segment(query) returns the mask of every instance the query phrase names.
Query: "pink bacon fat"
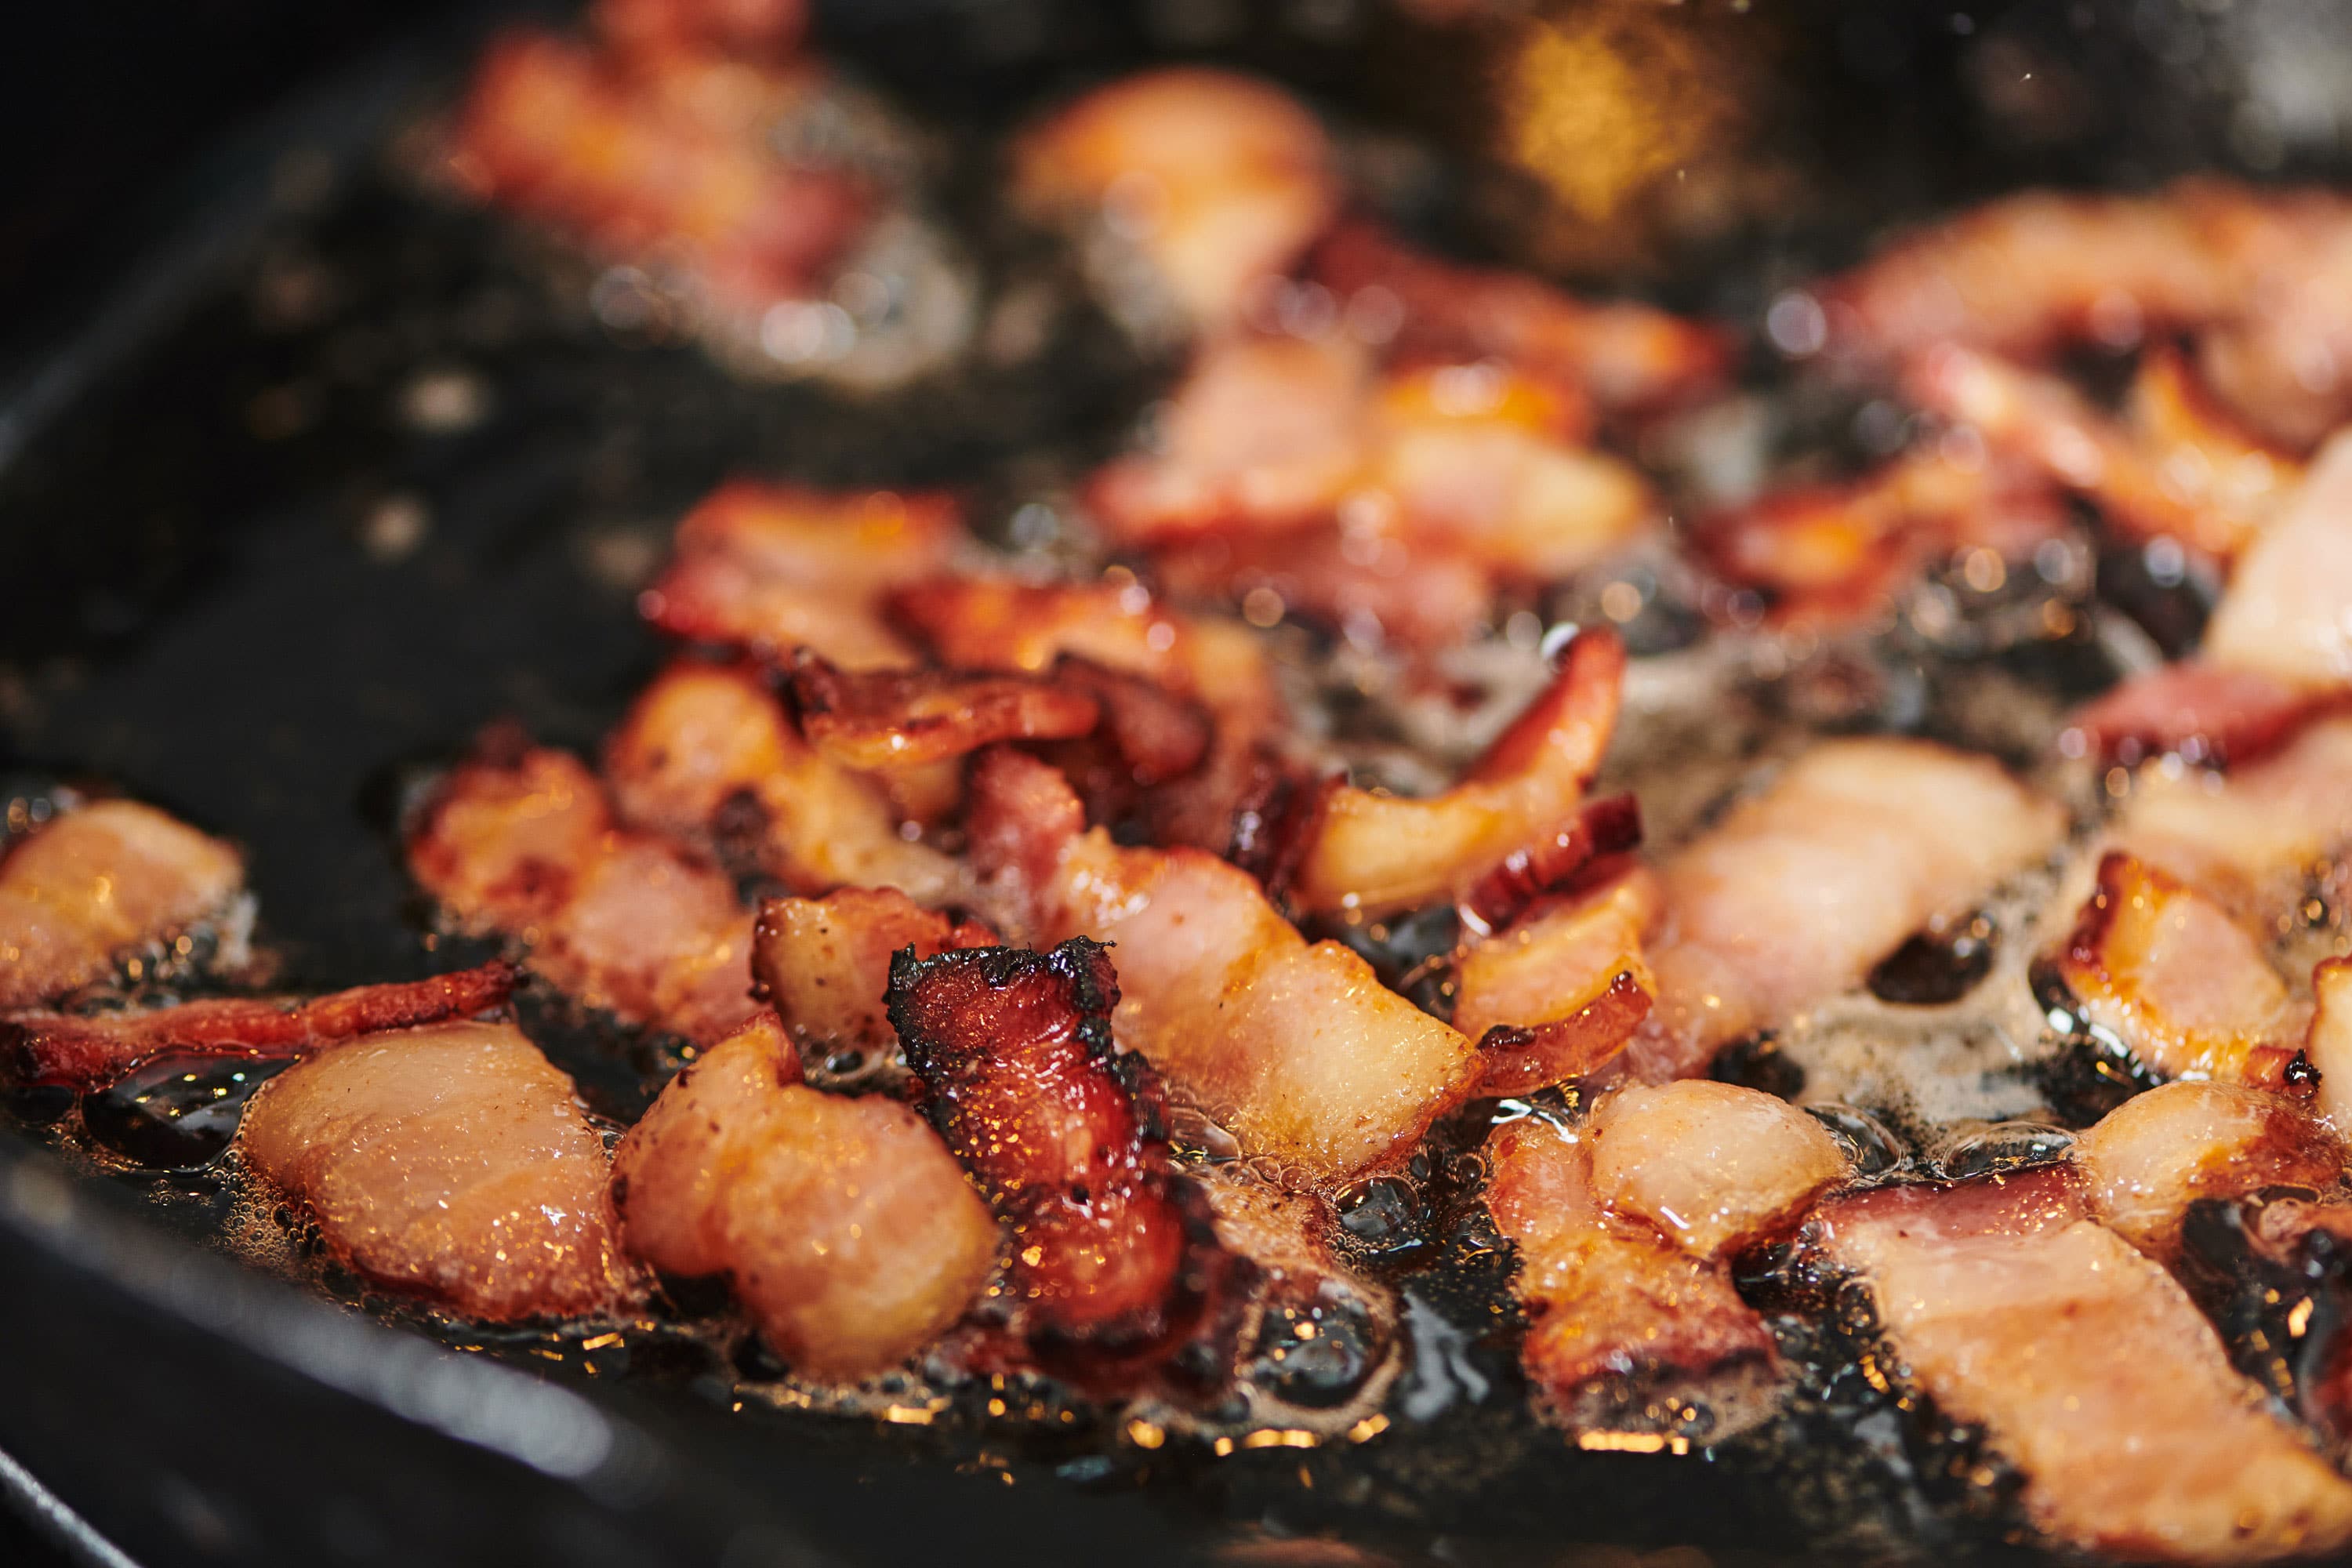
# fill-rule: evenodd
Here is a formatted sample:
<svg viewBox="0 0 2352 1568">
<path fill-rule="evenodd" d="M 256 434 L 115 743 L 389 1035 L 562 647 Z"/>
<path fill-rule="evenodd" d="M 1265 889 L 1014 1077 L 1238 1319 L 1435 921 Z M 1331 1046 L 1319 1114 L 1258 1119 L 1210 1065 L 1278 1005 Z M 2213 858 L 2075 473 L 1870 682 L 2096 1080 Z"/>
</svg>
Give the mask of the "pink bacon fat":
<svg viewBox="0 0 2352 1568">
<path fill-rule="evenodd" d="M 773 1017 L 761 1015 L 678 1073 L 615 1152 L 613 1185 L 629 1249 L 657 1270 L 684 1277 L 725 1275 L 764 1339 L 797 1370 L 819 1378 L 855 1380 L 883 1372 L 918 1352 L 962 1315 L 988 1279 L 998 1252 L 999 1227 L 940 1140 L 916 1112 L 887 1098 L 825 1095 L 803 1085 L 793 1047 Z"/>
<path fill-rule="evenodd" d="M 9 849 L 0 862 L 0 1011 L 34 1005 L 104 977 L 121 956 L 165 940 L 226 905 L 242 886 L 243 864 L 236 850 L 149 806 L 127 800 L 100 801 L 65 812 Z"/>
<path fill-rule="evenodd" d="M 303 1205 L 329 1245 L 365 1278 L 393 1289 L 416 1293 L 459 1315 L 489 1320 L 578 1315 L 623 1306 L 636 1293 L 617 1246 L 604 1148 L 567 1079 L 511 1026 L 461 1022 L 362 1037 L 320 1051 L 266 1083 L 245 1111 L 237 1143 L 247 1163 Z"/>
<path fill-rule="evenodd" d="M 516 981 L 515 971 L 501 962 L 416 982 L 368 985 L 305 1000 L 216 997 L 150 1011 L 79 1016 L 53 1013 L 21 1013 L 0 1019 L 0 1066 L 17 1081 L 63 1085 L 86 1089 L 111 1081 L 148 1058 L 163 1054 L 277 1058 L 304 1057 L 357 1037 L 478 1015 L 505 1005 Z"/>
</svg>

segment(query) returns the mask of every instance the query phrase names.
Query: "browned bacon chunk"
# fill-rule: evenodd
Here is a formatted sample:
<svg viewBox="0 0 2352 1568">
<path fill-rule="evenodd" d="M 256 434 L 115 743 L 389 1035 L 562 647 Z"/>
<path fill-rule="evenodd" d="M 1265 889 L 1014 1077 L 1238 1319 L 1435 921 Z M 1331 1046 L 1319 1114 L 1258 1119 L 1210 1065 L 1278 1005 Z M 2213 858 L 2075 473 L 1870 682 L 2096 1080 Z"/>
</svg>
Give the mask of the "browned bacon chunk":
<svg viewBox="0 0 2352 1568">
<path fill-rule="evenodd" d="M 1769 1415 L 1778 1398 L 1782 1371 L 1769 1331 L 1734 1289 L 1727 1259 L 1739 1249 L 1790 1226 L 1811 1196 L 1845 1174 L 1846 1163 L 1833 1138 L 1813 1119 L 1769 1095 L 1728 1085 L 1694 1081 L 1620 1091 L 1574 1131 L 1532 1119 L 1506 1125 L 1490 1142 L 1489 1211 L 1520 1254 L 1516 1290 L 1532 1320 L 1522 1355 L 1548 1415 L 1588 1435 L 1625 1429 L 1717 1440 Z"/>
<path fill-rule="evenodd" d="M 1483 1067 L 1481 1094 L 1514 1095 L 1593 1074 L 1616 1058 L 1653 1005 L 1655 984 L 1643 957 L 1643 935 L 1656 918 L 1658 895 L 1654 878 L 1641 869 L 1630 869 L 1584 891 L 1538 902 L 1518 921 L 1486 939 L 1466 939 L 1454 956 L 1455 1027 L 1477 1043 Z"/>
<path fill-rule="evenodd" d="M 969 1309 L 994 1267 L 999 1229 L 951 1155 L 917 1113 L 887 1098 L 824 1095 L 801 1084 L 797 1055 L 779 1024 L 762 1015 L 678 1073 L 615 1152 L 613 1186 L 629 1250 L 656 1269 L 681 1277 L 726 1275 L 763 1338 L 798 1371 L 821 1378 L 858 1379 L 888 1370 L 926 1346 Z"/>
<path fill-rule="evenodd" d="M 2194 1201 L 2238 1197 L 2276 1184 L 2330 1190 L 2344 1169 L 2345 1151 L 2337 1138 L 2296 1101 L 2279 1095 L 2227 1084 L 2185 1081 L 2164 1084 L 2128 1100 L 2078 1138 L 2071 1157 L 2084 1175 L 2089 1201 L 2096 1217 L 2149 1256 L 2168 1262 L 2178 1248 L 2182 1220 Z"/>
<path fill-rule="evenodd" d="M 1066 739 L 1089 733 L 1103 717 L 1101 703 L 1076 686 L 1023 675 L 932 669 L 845 674 L 817 658 L 805 655 L 795 664 L 792 685 L 803 734 L 823 755 L 851 767 L 873 772 L 947 761 L 999 742 Z"/>
<path fill-rule="evenodd" d="M 1811 1234 L 1828 1260 L 1860 1276 L 1875 1295 L 1879 1320 L 1909 1380 L 1947 1419 L 1982 1427 L 1987 1443 L 2024 1474 L 2023 1511 L 2045 1535 L 2075 1549 L 2186 1562 L 2242 1562 L 2330 1551 L 2352 1535 L 2352 1488 L 2265 1409 L 2258 1389 L 2232 1371 L 2220 1339 L 2179 1284 L 2116 1234 L 2091 1220 L 2074 1173 L 2058 1168 L 1948 1186 L 1893 1186 L 1832 1201 L 1820 1211 Z"/>
<path fill-rule="evenodd" d="M 976 921 L 951 921 L 946 914 L 922 909 L 896 889 L 842 889 L 820 900 L 776 899 L 761 903 L 751 964 L 761 992 L 801 1051 L 835 1050 L 893 1057 L 898 1043 L 884 1005 L 893 953 L 910 948 L 922 959 L 948 951 L 998 945 L 995 934 Z"/>
<path fill-rule="evenodd" d="M 1412 800 L 1342 785 L 1325 795 L 1286 896 L 1303 911 L 1350 910 L 1373 915 L 1425 905 L 1465 892 L 1515 852 L 1549 842 L 1574 824 L 1615 723 L 1625 658 L 1623 645 L 1612 632 L 1599 629 L 1576 637 L 1551 684 L 1494 742 L 1456 785 L 1436 797 Z"/>
<path fill-rule="evenodd" d="M 361 1274 L 386 1288 L 416 1293 L 459 1315 L 491 1320 L 583 1314 L 622 1306 L 636 1293 L 618 1248 L 604 1149 L 567 1079 L 511 1026 L 458 1023 L 363 1037 L 337 1044 L 279 1074 L 258 1091 L 243 1116 L 238 1143 L 248 1164 L 302 1204 L 331 1247 Z"/>
<path fill-rule="evenodd" d="M 2207 629 L 2202 652 L 2223 667 L 2258 672 L 2306 690 L 2338 691 L 2352 686 L 2352 624 L 2347 624 L 2344 607 L 2352 602 L 2352 531 L 2344 527 L 2347 508 L 2352 508 L 2352 437 L 2336 437 L 2321 448 L 2303 483 L 2245 557 Z"/>
<path fill-rule="evenodd" d="M 921 961 L 906 952 L 892 961 L 888 1010 L 932 1121 L 1013 1234 L 1012 1278 L 1029 1343 L 1044 1363 L 1081 1377 L 1139 1373 L 1201 1342 L 1214 1384 L 1232 1365 L 1230 1297 L 1244 1281 L 1215 1237 L 1205 1195 L 1170 1164 L 1161 1089 L 1140 1058 L 1117 1052 L 1108 1017 L 1118 998 L 1118 981 L 1103 947 L 1079 938 L 1045 953 L 1003 947 L 953 952 Z"/>
<path fill-rule="evenodd" d="M 2140 769 L 2115 834 L 2118 846 L 2213 897 L 2266 920 L 2297 892 L 2305 868 L 2352 843 L 2352 721 L 2328 719 L 2308 724 L 2273 754 L 2221 775 L 2197 769 Z M 2287 879 L 2297 884 L 2289 891 L 2277 886 Z"/>
<path fill-rule="evenodd" d="M 242 886 L 243 864 L 236 850 L 145 805 L 115 799 L 68 810 L 9 849 L 0 860 L 0 1010 L 31 1006 L 106 976 L 120 957 L 171 938 L 186 927 L 221 910 Z"/>
<path fill-rule="evenodd" d="M 474 1016 L 504 1005 L 516 979 L 510 966 L 496 963 L 418 982 L 364 986 L 306 1000 L 211 998 L 155 1010 L 82 1016 L 29 1012 L 0 1018 L 0 1064 L 17 1081 L 68 1085 L 85 1089 L 110 1081 L 150 1057 L 163 1054 L 276 1058 L 303 1057 L 355 1037 Z"/>
<path fill-rule="evenodd" d="M 679 524 L 674 562 L 640 600 L 645 616 L 664 630 L 688 639 L 747 647 L 781 659 L 803 647 L 849 670 L 894 668 L 915 662 L 912 652 L 883 618 L 882 599 L 893 589 L 943 571 L 961 531 L 958 509 L 944 496 L 869 492 L 832 493 L 739 480 L 721 486 Z"/>
<path fill-rule="evenodd" d="M 1313 1181 L 1333 1181 L 1403 1157 L 1436 1117 L 1461 1101 L 1477 1068 L 1472 1048 L 1459 1034 L 1380 985 L 1364 960 L 1333 941 L 1309 944 L 1275 910 L 1250 875 L 1200 850 L 1118 847 L 1101 828 L 1087 832 L 1082 805 L 1058 773 L 1013 750 L 984 753 L 974 773 L 969 854 L 993 921 L 1015 939 L 1051 942 L 1080 935 L 1119 945 L 1121 1001 L 1113 1021 L 1119 1038 L 1232 1130 L 1246 1151 L 1280 1159 Z"/>
<path fill-rule="evenodd" d="M 622 828 L 593 774 L 568 753 L 498 743 L 450 773 L 427 801 L 408 834 L 408 859 L 412 873 L 461 929 L 499 933 L 527 945 L 529 966 L 580 1002 L 696 1039 L 715 1041 L 749 1016 L 751 920 L 724 875 L 656 837 Z"/>
<path fill-rule="evenodd" d="M 605 769 L 621 812 L 632 822 L 694 844 L 722 858 L 777 878 L 796 891 L 817 893 L 842 885 L 896 887 L 927 904 L 947 898 L 956 885 L 954 864 L 934 848 L 902 838 L 887 802 L 867 782 L 812 747 L 758 676 L 745 669 L 686 662 L 673 665 L 645 691 L 608 742 Z"/>
</svg>

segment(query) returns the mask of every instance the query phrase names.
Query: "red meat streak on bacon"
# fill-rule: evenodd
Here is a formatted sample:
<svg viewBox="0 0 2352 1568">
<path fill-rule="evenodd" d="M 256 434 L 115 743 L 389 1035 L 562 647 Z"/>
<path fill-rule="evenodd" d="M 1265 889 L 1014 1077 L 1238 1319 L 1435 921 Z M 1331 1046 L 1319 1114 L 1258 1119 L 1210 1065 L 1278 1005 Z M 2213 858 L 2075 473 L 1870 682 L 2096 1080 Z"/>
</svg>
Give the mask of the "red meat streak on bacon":
<svg viewBox="0 0 2352 1568">
<path fill-rule="evenodd" d="M 1103 947 L 1080 938 L 1044 953 L 1003 947 L 952 952 L 920 961 L 908 952 L 892 962 L 888 1010 L 932 1121 L 1013 1235 L 1011 1276 L 1029 1343 L 1044 1363 L 1086 1381 L 1130 1380 L 1142 1366 L 1161 1366 L 1199 1341 L 1213 1386 L 1233 1365 L 1234 1308 L 1249 1283 L 1246 1267 L 1217 1242 L 1205 1194 L 1170 1163 L 1160 1087 L 1141 1058 L 1116 1050 L 1108 1018 L 1118 999 L 1118 981 Z"/>
<path fill-rule="evenodd" d="M 506 1004 L 517 978 L 510 965 L 497 963 L 416 982 L 368 985 L 305 1000 L 208 998 L 157 1010 L 79 1016 L 52 1013 L 17 1014 L 0 1019 L 0 1059 L 17 1081 L 66 1085 L 86 1089 L 108 1083 L 151 1057 L 163 1054 L 281 1058 L 306 1056 L 355 1037 L 478 1015 Z"/>
</svg>

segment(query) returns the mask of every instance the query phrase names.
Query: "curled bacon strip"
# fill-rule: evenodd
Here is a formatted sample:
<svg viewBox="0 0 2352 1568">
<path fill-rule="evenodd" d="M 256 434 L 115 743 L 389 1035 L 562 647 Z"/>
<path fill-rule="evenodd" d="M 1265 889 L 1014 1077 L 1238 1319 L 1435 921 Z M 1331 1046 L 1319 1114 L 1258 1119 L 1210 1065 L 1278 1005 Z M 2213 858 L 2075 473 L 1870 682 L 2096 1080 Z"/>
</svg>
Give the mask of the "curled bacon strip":
<svg viewBox="0 0 2352 1568">
<path fill-rule="evenodd" d="M 1459 898 L 1456 908 L 1465 930 L 1476 936 L 1489 935 L 1523 916 L 1540 896 L 1599 872 L 1596 865 L 1639 847 L 1643 832 L 1638 799 L 1629 792 L 1586 804 L 1572 823 L 1549 837 L 1516 848 Z"/>
<path fill-rule="evenodd" d="M 909 952 L 893 958 L 887 1007 L 933 1122 L 1015 1236 L 1013 1271 L 1031 1345 L 1047 1363 L 1084 1377 L 1162 1364 L 1200 1340 L 1210 1377 L 1192 1368 L 1192 1382 L 1222 1383 L 1233 1365 L 1232 1323 L 1220 1300 L 1245 1280 L 1238 1259 L 1217 1242 L 1206 1195 L 1170 1163 L 1160 1089 L 1141 1058 L 1116 1051 L 1108 1019 L 1118 1000 L 1118 982 L 1103 947 L 1078 938 L 1044 953 L 998 947 L 918 959 Z"/>
<path fill-rule="evenodd" d="M 33 1005 L 104 977 L 120 956 L 161 941 L 224 907 L 242 886 L 243 862 L 235 849 L 149 806 L 124 799 L 90 804 L 65 813 L 9 849 L 0 862 L 0 1010 Z"/>
<path fill-rule="evenodd" d="M 529 943 L 529 966 L 578 1001 L 696 1039 L 719 1039 L 750 1015 L 748 958 L 751 925 L 727 877 L 655 836 L 623 829 L 593 775 L 571 755 L 493 737 L 476 758 L 452 771 L 424 805 L 408 833 L 410 871 L 461 928 L 499 933 Z"/>
<path fill-rule="evenodd" d="M 1480 1094 L 1517 1094 L 1595 1073 L 1621 1052 L 1653 1005 L 1655 985 L 1642 954 L 1643 935 L 1658 915 L 1656 879 L 1640 869 L 1630 869 L 1582 893 L 1539 903 L 1514 924 L 1484 939 L 1467 938 L 1454 954 L 1455 1026 L 1477 1043 L 1484 1066 Z"/>
<path fill-rule="evenodd" d="M 1577 637 L 1549 687 L 1496 741 L 1454 787 L 1432 799 L 1404 799 L 1343 785 L 1327 791 L 1286 896 L 1302 910 L 1353 910 L 1374 914 L 1412 908 L 1465 892 L 1513 854 L 1568 834 L 1604 752 L 1617 715 L 1625 655 L 1622 642 L 1604 628 Z"/>
<path fill-rule="evenodd" d="M 762 902 L 753 939 L 751 968 L 760 996 L 772 1005 L 795 1043 L 804 1051 L 816 1049 L 895 1055 L 898 1044 L 885 1006 L 892 954 L 906 949 L 926 958 L 946 951 L 998 945 L 995 934 L 976 921 L 951 921 L 946 914 L 924 909 L 896 889 L 842 889 L 820 900 L 776 899 Z"/>
<path fill-rule="evenodd" d="M 215 998 L 149 1011 L 79 1016 L 51 1013 L 19 1014 L 0 1019 L 0 1062 L 16 1080 L 91 1089 L 111 1080 L 149 1058 L 164 1053 L 281 1058 L 303 1056 L 354 1037 L 478 1015 L 504 1005 L 515 985 L 516 972 L 501 962 L 420 981 L 364 986 L 309 999 Z"/>
<path fill-rule="evenodd" d="M 819 752 L 836 762 L 862 770 L 881 770 L 947 761 L 999 742 L 1063 740 L 1092 732 L 1102 716 L 1102 704 L 1073 685 L 1023 676 L 945 670 L 844 672 L 805 651 L 794 666 L 792 686 L 803 735 Z"/>
</svg>

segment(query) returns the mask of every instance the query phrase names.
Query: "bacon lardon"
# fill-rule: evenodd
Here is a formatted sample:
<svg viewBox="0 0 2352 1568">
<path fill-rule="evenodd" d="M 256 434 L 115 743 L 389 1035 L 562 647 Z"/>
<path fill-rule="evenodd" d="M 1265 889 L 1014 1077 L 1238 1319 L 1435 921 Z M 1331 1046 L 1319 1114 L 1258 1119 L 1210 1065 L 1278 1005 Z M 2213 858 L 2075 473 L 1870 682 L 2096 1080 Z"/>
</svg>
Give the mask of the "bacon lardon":
<svg viewBox="0 0 2352 1568">
<path fill-rule="evenodd" d="M 148 805 L 111 799 L 68 809 L 7 849 L 0 863 L 0 1010 L 30 1007 L 105 977 L 121 958 L 171 939 L 206 917 L 222 911 L 242 887 L 243 863 L 236 850 Z"/>
<path fill-rule="evenodd" d="M 1631 868 L 1587 889 L 1538 902 L 1516 922 L 1485 938 L 1465 937 L 1454 954 L 1454 1026 L 1477 1043 L 1482 1062 L 1481 1094 L 1513 1095 L 1594 1074 L 1616 1060 L 1654 1004 L 1655 984 L 1643 956 L 1643 936 L 1657 917 L 1656 879 L 1645 871 Z"/>
<path fill-rule="evenodd" d="M 460 928 L 479 934 L 498 933 L 525 945 L 529 967 L 586 1005 L 609 1009 L 624 1019 L 703 1041 L 719 1039 L 751 1014 L 749 958 L 752 923 L 725 875 L 659 837 L 623 827 L 594 775 L 569 753 L 525 747 L 498 737 L 480 754 L 453 770 L 429 796 L 411 826 L 406 851 L 411 872 Z"/>
<path fill-rule="evenodd" d="M 759 675 L 738 668 L 682 661 L 667 668 L 641 696 L 606 744 L 605 771 L 621 813 L 633 823 L 700 847 L 723 860 L 777 879 L 797 892 L 818 893 L 844 885 L 896 887 L 926 904 L 949 898 L 957 884 L 955 866 L 939 851 L 904 838 L 885 797 L 865 778 L 811 747 Z"/>
<path fill-rule="evenodd" d="M 2311 1115 L 2309 1106 L 2293 1097 L 2216 1082 L 2180 1081 L 2160 1085 L 2126 1101 L 2081 1135 L 2070 1153 L 2074 1164 L 2084 1175 L 2087 1201 L 2098 1219 L 2149 1256 L 2168 1264 L 2179 1251 L 2182 1223 L 2192 1203 L 2238 1197 L 2273 1186 L 2299 1186 L 2323 1192 L 2334 1188 L 2345 1167 L 2346 1151 L 2336 1137 Z"/>
<path fill-rule="evenodd" d="M 1333 941 L 1310 944 L 1279 915 L 1247 872 L 1198 850 L 1119 847 L 1100 829 L 1087 831 L 1082 805 L 1058 773 L 1014 751 L 987 752 L 974 773 L 970 859 L 994 923 L 1016 939 L 1049 942 L 1081 935 L 1118 945 L 1121 1002 L 1113 1020 L 1118 1037 L 1235 1133 L 1245 1152 L 1275 1157 L 1317 1183 L 1402 1161 L 1435 1118 L 1460 1102 L 1477 1070 L 1474 1050 L 1458 1033 L 1380 985 L 1363 959 Z"/>
<path fill-rule="evenodd" d="M 998 742 L 1065 740 L 1090 733 L 1104 716 L 1101 703 L 1078 685 L 1024 675 L 929 669 L 845 673 L 805 653 L 793 666 L 792 689 L 802 734 L 818 752 L 835 762 L 864 771 L 880 771 L 952 760 Z"/>
<path fill-rule="evenodd" d="M 820 900 L 774 899 L 761 904 L 751 965 L 761 995 L 773 1009 L 801 1051 L 845 1051 L 895 1057 L 898 1045 L 885 1007 L 892 955 L 907 949 L 926 959 L 946 951 L 998 945 L 995 934 L 976 921 L 954 921 L 942 913 L 924 909 L 896 889 L 842 889 Z"/>
<path fill-rule="evenodd" d="M 682 1277 L 725 1275 L 763 1338 L 797 1371 L 817 1378 L 855 1380 L 887 1371 L 925 1347 L 971 1308 L 995 1266 L 1000 1230 L 952 1156 L 918 1114 L 887 1098 L 826 1095 L 802 1085 L 794 1047 L 772 1017 L 761 1016 L 680 1071 L 615 1150 L 613 1186 L 628 1249 L 657 1270 Z"/>
<path fill-rule="evenodd" d="M 153 1010 L 77 1016 L 55 1013 L 20 1013 L 0 1018 L 0 1071 L 18 1081 L 89 1089 L 111 1081 L 149 1058 L 160 1055 L 249 1057 L 269 1058 L 304 1057 L 359 1036 L 472 1016 L 505 1005 L 517 977 L 509 964 L 496 963 L 422 981 L 369 985 L 303 1000 L 238 997 L 206 999 Z"/>
<path fill-rule="evenodd" d="M 2022 1511 L 2045 1536 L 2067 1546 L 2137 1559 L 2232 1563 L 2328 1552 L 2352 1537 L 2352 1487 L 2265 1408 L 2259 1390 L 2232 1370 L 2221 1341 L 2180 1285 L 2092 1217 L 2078 1176 L 2062 1167 L 1946 1186 L 1898 1185 L 1832 1200 L 1819 1210 L 1808 1235 L 1825 1259 L 1863 1280 L 1909 1387 L 1930 1397 L 1942 1418 L 1981 1428 L 1985 1443 L 2023 1474 Z"/>
<path fill-rule="evenodd" d="M 932 1121 L 1013 1236 L 1009 1278 L 1023 1332 L 1044 1365 L 1083 1382 L 1125 1383 L 1186 1354 L 1190 1382 L 1214 1386 L 1231 1373 L 1235 1306 L 1250 1280 L 1238 1260 L 1217 1242 L 1205 1194 L 1170 1162 L 1160 1088 L 1142 1058 L 1117 1051 L 1109 1026 L 1119 986 L 1104 947 L 1078 938 L 1045 953 L 1000 947 L 892 960 L 888 1011 Z"/>
<path fill-rule="evenodd" d="M 457 1023 L 362 1037 L 335 1044 L 271 1079 L 246 1109 L 236 1145 L 247 1164 L 290 1194 L 315 1221 L 325 1242 L 355 1270 L 380 1286 L 420 1295 L 457 1315 L 495 1321 L 576 1315 L 623 1308 L 638 1293 L 619 1248 L 603 1146 L 568 1079 L 510 1025 Z"/>
</svg>

